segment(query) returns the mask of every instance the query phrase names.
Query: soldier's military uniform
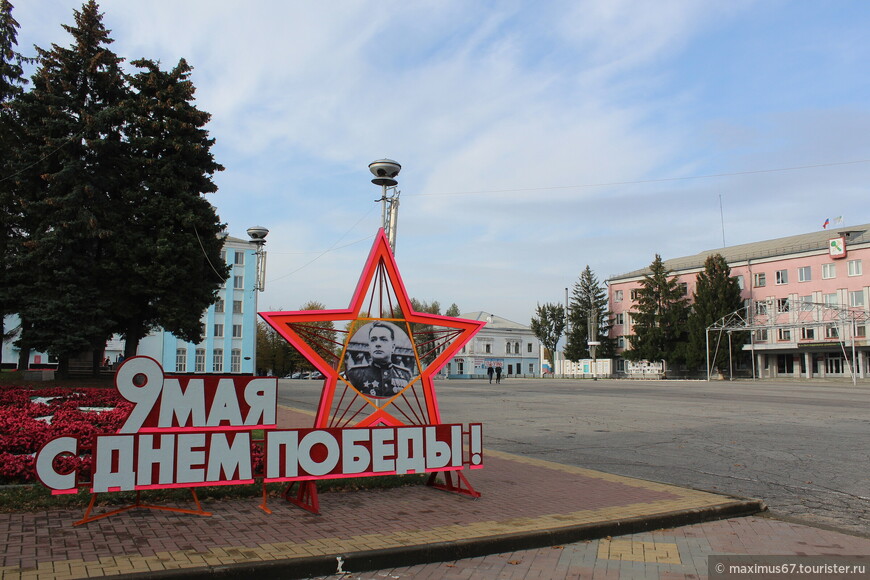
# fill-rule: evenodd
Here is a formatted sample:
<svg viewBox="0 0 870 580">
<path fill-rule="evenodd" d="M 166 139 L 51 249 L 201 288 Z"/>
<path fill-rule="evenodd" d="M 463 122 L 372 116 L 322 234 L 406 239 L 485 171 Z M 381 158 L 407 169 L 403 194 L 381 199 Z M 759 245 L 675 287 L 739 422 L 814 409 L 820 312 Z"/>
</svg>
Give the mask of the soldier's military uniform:
<svg viewBox="0 0 870 580">
<path fill-rule="evenodd" d="M 411 373 L 406 369 L 393 364 L 386 366 L 381 366 L 374 364 L 354 367 L 347 370 L 347 377 L 350 383 L 363 394 L 375 397 L 389 397 L 401 391 L 411 381 Z"/>
</svg>

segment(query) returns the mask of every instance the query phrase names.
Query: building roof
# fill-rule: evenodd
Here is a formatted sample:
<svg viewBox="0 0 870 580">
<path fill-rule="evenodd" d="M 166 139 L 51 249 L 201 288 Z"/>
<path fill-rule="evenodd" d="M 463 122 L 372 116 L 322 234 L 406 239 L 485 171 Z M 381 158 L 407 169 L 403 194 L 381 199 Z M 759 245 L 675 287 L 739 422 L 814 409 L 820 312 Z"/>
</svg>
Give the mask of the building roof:
<svg viewBox="0 0 870 580">
<path fill-rule="evenodd" d="M 471 320 L 483 321 L 487 322 L 485 328 L 492 330 L 517 330 L 530 331 L 529 327 L 506 319 L 493 314 L 482 311 L 476 311 L 472 312 L 460 314 L 460 318 Z"/>
<path fill-rule="evenodd" d="M 727 263 L 732 264 L 743 261 L 768 258 L 803 252 L 827 251 L 829 239 L 845 234 L 848 244 L 870 243 L 870 223 L 848 227 L 843 227 L 774 239 L 702 251 L 698 254 L 666 260 L 663 265 L 671 272 L 703 268 L 706 259 L 711 255 L 720 254 L 724 257 Z M 609 278 L 607 282 L 617 281 L 632 278 L 641 277 L 650 273 L 650 267 L 644 268 Z"/>
</svg>

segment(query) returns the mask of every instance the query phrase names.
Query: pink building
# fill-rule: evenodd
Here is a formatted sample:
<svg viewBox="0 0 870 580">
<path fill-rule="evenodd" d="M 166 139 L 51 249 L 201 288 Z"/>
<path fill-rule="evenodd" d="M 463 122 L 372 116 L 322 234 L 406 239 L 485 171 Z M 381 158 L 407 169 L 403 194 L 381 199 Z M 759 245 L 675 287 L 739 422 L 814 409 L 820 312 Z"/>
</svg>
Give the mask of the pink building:
<svg viewBox="0 0 870 580">
<path fill-rule="evenodd" d="M 743 350 L 754 355 L 746 369 L 759 377 L 852 377 L 863 378 L 868 375 L 870 348 L 867 337 L 870 314 L 870 273 L 863 272 L 863 262 L 867 261 L 870 269 L 870 224 L 840 228 L 701 252 L 697 255 L 665 260 L 665 266 L 681 283 L 689 297 L 693 295 L 697 273 L 702 272 L 706 257 L 719 253 L 726 259 L 742 290 L 745 306 L 740 325 L 751 330 L 752 341 Z M 617 341 L 619 354 L 629 347 L 632 333 L 632 310 L 636 305 L 635 294 L 648 268 L 607 279 L 610 309 L 614 318 L 611 333 Z M 617 372 L 624 371 L 626 362 L 619 357 L 615 364 Z"/>
</svg>

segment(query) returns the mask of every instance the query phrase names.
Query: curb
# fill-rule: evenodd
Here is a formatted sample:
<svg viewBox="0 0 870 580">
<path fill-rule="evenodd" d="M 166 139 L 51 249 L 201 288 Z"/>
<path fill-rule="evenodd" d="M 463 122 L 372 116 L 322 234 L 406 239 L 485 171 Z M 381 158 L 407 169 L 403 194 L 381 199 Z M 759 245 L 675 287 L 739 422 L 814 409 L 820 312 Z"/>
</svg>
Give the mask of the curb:
<svg viewBox="0 0 870 580">
<path fill-rule="evenodd" d="M 499 553 L 538 548 L 702 523 L 716 520 L 753 515 L 767 510 L 767 506 L 760 500 L 737 500 L 728 503 L 702 508 L 682 510 L 655 515 L 536 531 L 368 551 L 240 564 L 127 574 L 104 577 L 122 580 L 196 578 L 245 579 L 256 577 L 260 580 L 299 580 L 313 577 L 337 574 L 340 569 L 344 573 L 369 571 L 478 557 Z"/>
</svg>

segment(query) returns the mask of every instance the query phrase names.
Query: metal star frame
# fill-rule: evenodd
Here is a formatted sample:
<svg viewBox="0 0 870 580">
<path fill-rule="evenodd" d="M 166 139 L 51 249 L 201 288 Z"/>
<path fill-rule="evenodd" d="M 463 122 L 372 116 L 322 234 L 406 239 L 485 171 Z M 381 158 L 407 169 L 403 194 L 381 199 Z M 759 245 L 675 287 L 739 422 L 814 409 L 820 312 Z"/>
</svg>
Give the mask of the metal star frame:
<svg viewBox="0 0 870 580">
<path fill-rule="evenodd" d="M 264 312 L 259 315 L 324 375 L 324 386 L 314 423 L 315 428 L 416 425 L 436 425 L 442 423 L 432 379 L 482 327 L 485 322 L 414 312 L 383 228 L 377 235 L 349 307 L 343 310 Z M 375 367 L 372 359 L 384 353 L 377 351 L 367 352 L 375 323 L 380 328 L 390 328 L 394 349 L 386 366 Z M 345 322 L 345 329 L 335 328 L 339 322 Z"/>
</svg>

